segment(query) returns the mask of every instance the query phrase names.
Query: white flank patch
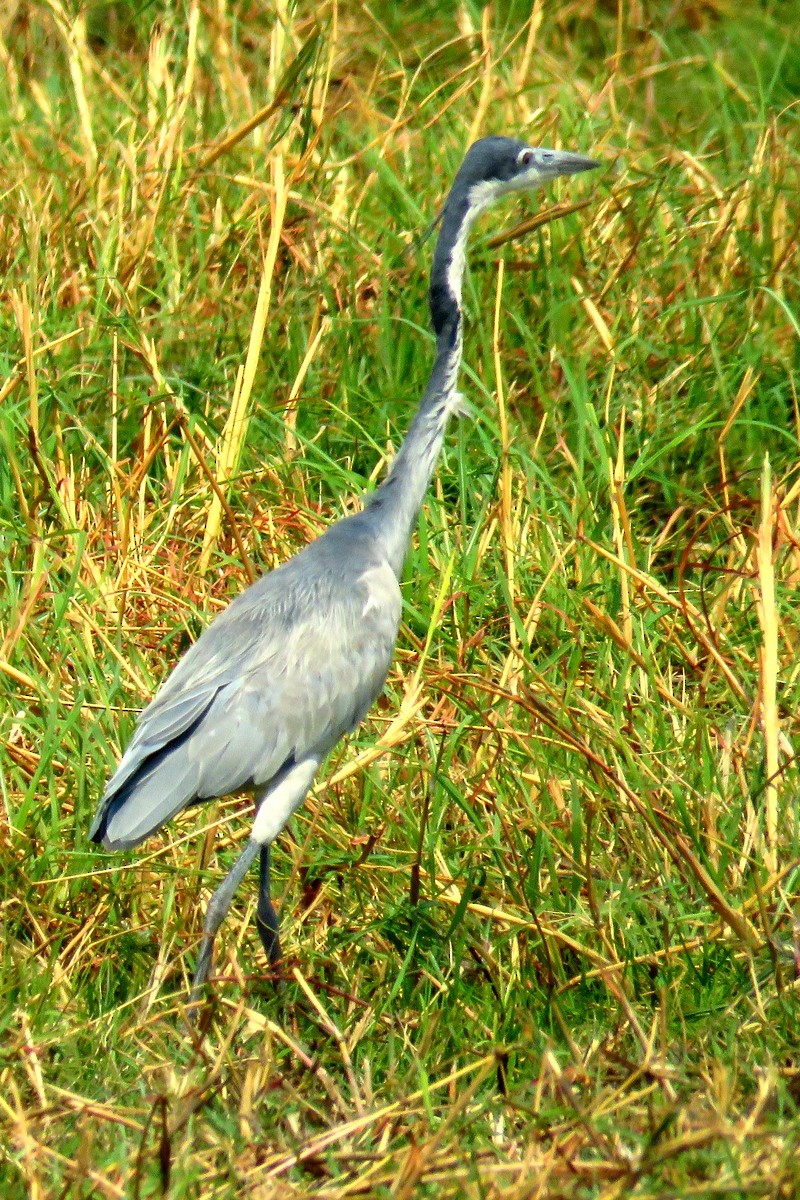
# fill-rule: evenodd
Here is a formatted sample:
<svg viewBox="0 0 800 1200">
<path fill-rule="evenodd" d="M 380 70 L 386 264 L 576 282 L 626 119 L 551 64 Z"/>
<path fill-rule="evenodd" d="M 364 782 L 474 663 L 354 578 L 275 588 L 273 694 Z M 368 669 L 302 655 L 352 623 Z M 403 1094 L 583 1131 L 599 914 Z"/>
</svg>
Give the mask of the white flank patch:
<svg viewBox="0 0 800 1200">
<path fill-rule="evenodd" d="M 284 827 L 293 813 L 303 801 L 312 783 L 319 765 L 319 759 L 309 758 L 297 763 L 273 790 L 268 791 L 258 809 L 251 834 L 252 839 L 261 845 L 272 843 Z"/>
</svg>

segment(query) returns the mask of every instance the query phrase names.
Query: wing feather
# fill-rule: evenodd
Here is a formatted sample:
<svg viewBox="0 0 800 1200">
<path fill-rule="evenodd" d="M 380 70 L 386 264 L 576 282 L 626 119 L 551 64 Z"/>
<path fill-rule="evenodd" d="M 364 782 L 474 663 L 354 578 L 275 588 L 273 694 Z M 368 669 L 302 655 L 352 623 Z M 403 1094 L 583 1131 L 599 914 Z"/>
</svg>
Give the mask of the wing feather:
<svg viewBox="0 0 800 1200">
<path fill-rule="evenodd" d="M 343 734 L 358 725 L 385 682 L 399 623 L 401 601 L 397 581 L 387 564 L 368 559 L 354 579 L 340 555 L 309 554 L 323 546 L 323 538 L 298 557 L 258 581 L 227 608 L 188 651 L 140 717 L 133 738 L 103 796 L 89 835 L 115 848 L 137 844 L 190 803 L 247 788 L 264 789 L 288 762 L 323 757 Z"/>
</svg>

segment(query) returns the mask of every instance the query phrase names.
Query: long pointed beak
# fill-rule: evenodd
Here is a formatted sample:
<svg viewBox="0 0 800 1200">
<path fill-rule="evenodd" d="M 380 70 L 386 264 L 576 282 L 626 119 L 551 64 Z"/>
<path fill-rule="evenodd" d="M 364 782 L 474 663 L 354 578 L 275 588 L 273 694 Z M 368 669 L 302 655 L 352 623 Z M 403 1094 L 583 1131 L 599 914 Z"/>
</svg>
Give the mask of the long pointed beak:
<svg viewBox="0 0 800 1200">
<path fill-rule="evenodd" d="M 603 164 L 587 157 L 570 152 L 555 151 L 540 151 L 540 169 L 545 172 L 554 176 L 571 175 L 598 168 Z"/>
</svg>

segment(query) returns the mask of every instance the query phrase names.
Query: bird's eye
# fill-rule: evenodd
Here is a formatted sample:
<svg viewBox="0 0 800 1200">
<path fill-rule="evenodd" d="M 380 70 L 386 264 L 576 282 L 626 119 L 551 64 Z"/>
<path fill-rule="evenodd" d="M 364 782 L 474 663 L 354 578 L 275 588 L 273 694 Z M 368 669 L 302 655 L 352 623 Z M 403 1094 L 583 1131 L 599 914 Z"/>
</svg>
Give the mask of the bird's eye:
<svg viewBox="0 0 800 1200">
<path fill-rule="evenodd" d="M 534 161 L 534 151 L 527 149 L 519 153 L 518 162 L 521 167 L 528 167 L 532 165 Z"/>
</svg>

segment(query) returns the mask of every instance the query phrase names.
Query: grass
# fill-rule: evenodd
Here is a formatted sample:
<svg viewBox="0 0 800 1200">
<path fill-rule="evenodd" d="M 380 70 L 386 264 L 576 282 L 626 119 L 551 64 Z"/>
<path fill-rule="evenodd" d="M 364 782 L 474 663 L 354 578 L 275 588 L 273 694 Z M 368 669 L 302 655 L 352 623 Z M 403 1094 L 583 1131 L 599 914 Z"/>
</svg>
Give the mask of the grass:
<svg viewBox="0 0 800 1200">
<path fill-rule="evenodd" d="M 800 1189 L 800 825 L 798 816 L 800 499 L 798 391 L 798 4 L 598 3 L 385 6 L 163 0 L 150 4 L 15 0 L 0 18 L 0 120 L 3 138 L 0 340 L 0 623 L 3 955 L 0 959 L 0 1173 L 4 1196 L 202 1197 L 794 1197 Z M 503 131 L 600 155 L 609 170 L 487 217 L 472 240 L 464 385 L 476 417 L 453 430 L 408 562 L 404 624 L 387 691 L 359 733 L 337 749 L 274 856 L 289 978 L 276 997 L 253 926 L 255 876 L 241 890 L 218 947 L 216 988 L 195 1034 L 182 1020 L 204 903 L 249 829 L 238 798 L 193 811 L 132 854 L 106 855 L 86 841 L 93 808 L 139 711 L 184 647 L 249 578 L 301 547 L 373 485 L 406 427 L 431 359 L 424 286 L 430 247 L 414 248 L 473 135 Z"/>
</svg>

